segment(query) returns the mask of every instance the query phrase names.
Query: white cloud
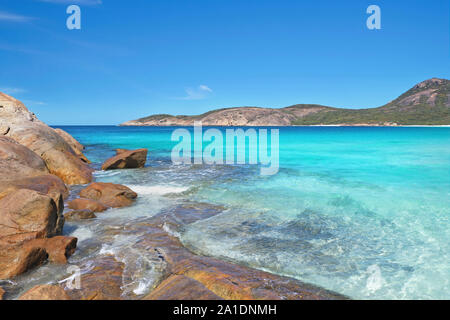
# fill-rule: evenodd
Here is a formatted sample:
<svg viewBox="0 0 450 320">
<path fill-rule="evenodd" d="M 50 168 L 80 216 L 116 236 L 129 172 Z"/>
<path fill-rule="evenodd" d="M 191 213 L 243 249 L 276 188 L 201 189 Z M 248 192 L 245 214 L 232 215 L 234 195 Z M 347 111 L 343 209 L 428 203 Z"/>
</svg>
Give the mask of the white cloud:
<svg viewBox="0 0 450 320">
<path fill-rule="evenodd" d="M 27 91 L 21 88 L 7 87 L 0 87 L 0 92 L 7 93 L 5 94 L 11 95 L 18 94 L 26 92 Z"/>
<path fill-rule="evenodd" d="M 20 23 L 27 22 L 34 19 L 33 17 L 29 17 L 12 13 L 1 11 L 0 12 L 0 21 L 13 22 L 18 22 Z"/>
<path fill-rule="evenodd" d="M 185 90 L 187 95 L 185 97 L 177 98 L 179 100 L 201 100 L 207 98 L 208 94 L 212 93 L 213 91 L 212 89 L 205 85 L 200 85 L 196 88 L 188 88 Z"/>
<path fill-rule="evenodd" d="M 47 103 L 46 102 L 31 100 L 22 100 L 22 102 L 24 102 L 26 104 L 39 106 L 43 105 L 47 105 Z"/>
<path fill-rule="evenodd" d="M 200 85 L 199 88 L 199 89 L 203 91 L 212 92 L 212 88 L 211 90 L 208 86 L 204 85 Z"/>
</svg>

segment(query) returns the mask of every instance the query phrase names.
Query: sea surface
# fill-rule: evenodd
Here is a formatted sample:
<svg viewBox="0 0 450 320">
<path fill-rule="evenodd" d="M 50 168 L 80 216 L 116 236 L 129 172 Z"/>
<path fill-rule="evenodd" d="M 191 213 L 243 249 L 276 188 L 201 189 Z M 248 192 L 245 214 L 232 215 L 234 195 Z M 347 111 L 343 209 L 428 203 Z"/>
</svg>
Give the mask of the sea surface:
<svg viewBox="0 0 450 320">
<path fill-rule="evenodd" d="M 106 236 L 105 227 L 114 228 L 169 210 L 183 201 L 205 203 L 225 208 L 220 214 L 187 226 L 176 234 L 186 246 L 196 253 L 221 258 L 255 268 L 295 278 L 358 299 L 450 299 L 450 128 L 360 127 L 279 127 L 279 171 L 276 175 L 262 176 L 258 165 L 174 165 L 171 160 L 171 152 L 176 143 L 170 139 L 175 127 L 61 126 L 87 147 L 85 153 L 98 171 L 103 161 L 115 154 L 114 148 L 149 148 L 147 166 L 142 169 L 95 172 L 96 181 L 126 184 L 140 195 L 133 207 L 109 210 L 93 222 L 80 224 L 66 223 L 65 234 L 79 237 L 79 249 L 70 262 L 85 261 L 102 254 L 113 254 L 126 265 L 127 280 L 123 287 L 137 295 L 144 294 L 157 280 L 158 274 L 151 258 L 131 249 L 138 236 L 129 234 Z M 63 276 L 64 272 L 49 265 L 19 279 L 15 284 L 22 288 L 49 278 L 49 272 Z M 81 187 L 72 189 L 73 198 Z"/>
</svg>

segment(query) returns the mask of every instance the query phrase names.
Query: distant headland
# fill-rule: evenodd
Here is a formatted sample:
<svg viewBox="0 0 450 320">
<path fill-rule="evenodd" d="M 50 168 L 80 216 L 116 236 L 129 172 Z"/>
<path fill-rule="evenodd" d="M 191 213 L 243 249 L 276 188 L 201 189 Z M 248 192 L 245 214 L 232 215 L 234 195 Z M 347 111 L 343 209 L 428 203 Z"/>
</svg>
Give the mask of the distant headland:
<svg viewBox="0 0 450 320">
<path fill-rule="evenodd" d="M 216 109 L 200 115 L 189 116 L 181 115 L 158 114 L 122 123 L 121 126 L 191 126 L 196 121 L 201 121 L 203 126 L 275 126 L 320 125 L 363 126 L 431 125 L 450 125 L 450 80 L 433 78 L 418 84 L 392 101 L 381 107 L 364 109 L 349 109 L 309 104 L 300 104 L 282 108 L 243 107 Z"/>
</svg>

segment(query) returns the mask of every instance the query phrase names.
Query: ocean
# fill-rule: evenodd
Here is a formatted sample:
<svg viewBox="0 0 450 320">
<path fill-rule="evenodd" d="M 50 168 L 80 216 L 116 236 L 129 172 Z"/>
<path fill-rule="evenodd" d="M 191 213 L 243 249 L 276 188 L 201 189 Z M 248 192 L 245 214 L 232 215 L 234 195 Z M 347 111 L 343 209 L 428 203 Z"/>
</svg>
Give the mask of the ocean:
<svg viewBox="0 0 450 320">
<path fill-rule="evenodd" d="M 169 210 L 175 205 L 186 200 L 224 208 L 220 214 L 196 222 L 174 232 L 188 248 L 199 254 L 216 257 L 276 274 L 292 277 L 358 299 L 450 299 L 450 128 L 415 127 L 279 127 L 279 169 L 276 175 L 261 175 L 258 165 L 243 164 L 239 165 L 174 165 L 171 160 L 171 150 L 178 143 L 170 140 L 175 127 L 60 126 L 86 146 L 85 154 L 94 164 L 96 181 L 126 184 L 140 195 L 136 204 L 130 208 L 114 209 L 100 215 L 96 222 L 80 224 L 66 223 L 65 234 L 79 237 L 78 250 L 71 261 L 84 261 L 92 256 L 111 253 L 125 263 L 129 281 L 123 286 L 138 295 L 146 292 L 156 280 L 158 270 L 139 252 L 128 249 L 136 239 L 131 234 L 121 234 L 101 240 L 106 227 L 119 226 Z M 115 154 L 114 148 L 149 148 L 149 154 L 146 168 L 103 172 L 99 169 L 102 162 Z M 52 267 L 46 266 L 19 281 L 31 283 L 43 279 Z M 92 244 L 92 239 L 98 238 L 97 249 L 83 249 Z M 73 198 L 81 187 L 72 189 Z"/>
</svg>

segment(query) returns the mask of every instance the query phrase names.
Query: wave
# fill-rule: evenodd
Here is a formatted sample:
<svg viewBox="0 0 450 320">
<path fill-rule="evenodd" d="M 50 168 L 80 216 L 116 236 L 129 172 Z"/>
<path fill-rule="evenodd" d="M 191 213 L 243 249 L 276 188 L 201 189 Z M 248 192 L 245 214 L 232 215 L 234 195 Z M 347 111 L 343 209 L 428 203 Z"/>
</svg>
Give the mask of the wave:
<svg viewBox="0 0 450 320">
<path fill-rule="evenodd" d="M 178 193 L 182 193 L 188 190 L 190 188 L 182 186 L 162 185 L 148 186 L 142 185 L 125 185 L 140 195 L 164 195 Z"/>
</svg>

